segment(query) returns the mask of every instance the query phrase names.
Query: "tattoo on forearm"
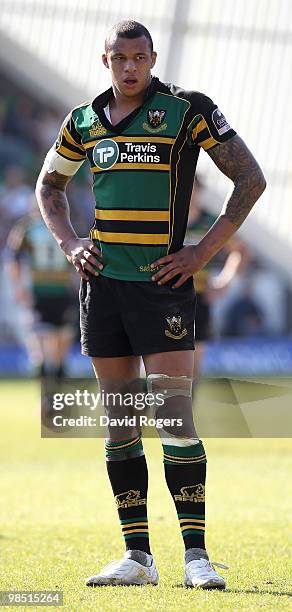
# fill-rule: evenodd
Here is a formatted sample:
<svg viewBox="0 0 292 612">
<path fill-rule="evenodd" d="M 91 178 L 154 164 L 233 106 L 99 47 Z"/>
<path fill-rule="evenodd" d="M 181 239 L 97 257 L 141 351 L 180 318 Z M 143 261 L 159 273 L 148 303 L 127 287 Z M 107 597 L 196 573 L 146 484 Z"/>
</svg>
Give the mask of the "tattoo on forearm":
<svg viewBox="0 0 292 612">
<path fill-rule="evenodd" d="M 45 174 L 42 180 L 39 192 L 41 207 L 45 215 L 48 220 L 57 215 L 68 210 L 68 204 L 65 189 L 68 182 L 69 178 L 55 173 Z"/>
<path fill-rule="evenodd" d="M 41 188 L 40 192 L 42 203 L 48 217 L 51 217 L 58 214 L 59 212 L 67 210 L 67 200 L 66 196 L 64 192 L 59 192 L 55 189 L 48 186 L 45 186 Z"/>
<path fill-rule="evenodd" d="M 234 189 L 231 195 L 225 203 L 222 215 L 224 216 L 238 228 L 243 222 L 249 213 L 253 206 L 264 190 L 266 185 L 264 176 L 257 162 L 245 144 L 240 137 L 236 135 L 224 144 L 218 145 L 208 151 L 208 153 L 219 169 L 229 178 L 234 182 Z"/>
<path fill-rule="evenodd" d="M 48 173 L 44 170 L 42 170 L 36 185 L 36 195 L 40 210 L 44 220 L 48 228 L 57 241 L 61 248 L 72 238 L 77 238 L 76 234 L 70 220 L 70 216 L 69 205 L 66 194 L 66 187 L 71 177 L 60 174 L 56 172 Z"/>
</svg>

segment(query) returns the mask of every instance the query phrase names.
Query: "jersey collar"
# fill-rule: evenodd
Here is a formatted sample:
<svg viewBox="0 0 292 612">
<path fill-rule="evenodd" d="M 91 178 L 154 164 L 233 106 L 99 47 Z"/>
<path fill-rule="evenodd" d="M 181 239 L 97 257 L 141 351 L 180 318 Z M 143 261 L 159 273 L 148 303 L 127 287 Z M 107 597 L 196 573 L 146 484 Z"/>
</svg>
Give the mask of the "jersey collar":
<svg viewBox="0 0 292 612">
<path fill-rule="evenodd" d="M 92 103 L 92 107 L 96 114 L 97 114 L 102 125 L 112 132 L 119 134 L 123 132 L 129 125 L 138 114 L 145 103 L 149 101 L 154 94 L 159 90 L 162 85 L 157 77 L 152 77 L 151 82 L 149 86 L 146 90 L 144 94 L 143 101 L 141 106 L 137 108 L 120 122 L 114 126 L 110 123 L 105 114 L 104 110 L 113 94 L 112 86 L 107 90 L 96 97 Z"/>
</svg>

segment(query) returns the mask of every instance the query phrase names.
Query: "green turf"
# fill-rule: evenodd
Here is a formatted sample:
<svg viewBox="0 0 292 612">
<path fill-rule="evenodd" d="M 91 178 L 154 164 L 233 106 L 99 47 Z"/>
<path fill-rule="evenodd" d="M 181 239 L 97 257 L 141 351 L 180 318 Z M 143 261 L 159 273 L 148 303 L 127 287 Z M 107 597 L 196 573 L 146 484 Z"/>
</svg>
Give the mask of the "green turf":
<svg viewBox="0 0 292 612">
<path fill-rule="evenodd" d="M 224 573 L 228 583 L 227 592 L 196 591 L 183 588 L 182 544 L 173 506 L 164 482 L 160 443 L 156 440 L 146 440 L 144 444 L 147 453 L 150 475 L 149 506 L 151 541 L 161 579 L 159 587 L 104 587 L 91 590 L 84 585 L 85 578 L 95 572 L 111 559 L 120 557 L 123 550 L 119 526 L 104 465 L 102 441 L 70 439 L 57 440 L 40 438 L 38 391 L 35 382 L 9 382 L 0 384 L 1 438 L 0 464 L 1 469 L 0 534 L 1 545 L 0 572 L 1 589 L 63 590 L 65 611 L 95 610 L 105 612 L 120 610 L 148 612 L 246 610 L 289 610 L 289 539 L 291 535 L 291 482 L 292 464 L 290 439 L 273 439 L 206 439 L 205 444 L 208 455 L 208 484 L 207 545 L 212 560 L 230 565 L 229 571 Z"/>
</svg>

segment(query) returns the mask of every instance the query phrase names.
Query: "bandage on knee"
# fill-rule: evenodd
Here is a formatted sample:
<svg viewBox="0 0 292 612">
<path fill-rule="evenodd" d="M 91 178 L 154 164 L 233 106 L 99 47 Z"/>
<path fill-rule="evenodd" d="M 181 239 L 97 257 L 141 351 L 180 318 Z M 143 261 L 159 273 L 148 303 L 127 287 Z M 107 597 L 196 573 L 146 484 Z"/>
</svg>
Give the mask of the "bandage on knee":
<svg viewBox="0 0 292 612">
<path fill-rule="evenodd" d="M 149 393 L 154 393 L 159 390 L 159 391 L 163 390 L 165 397 L 170 397 L 183 396 L 191 398 L 192 394 L 192 378 L 185 376 L 171 376 L 164 374 L 151 374 L 147 376 L 147 387 Z"/>
<path fill-rule="evenodd" d="M 164 444 L 170 444 L 180 446 L 191 446 L 197 443 L 198 439 L 195 429 L 192 410 L 192 378 L 185 376 L 169 376 L 165 374 L 150 374 L 147 378 L 147 382 L 148 392 L 153 394 L 155 398 L 158 393 L 164 397 L 164 404 L 156 402 L 155 407 L 155 412 L 156 426 L 158 433 Z"/>
</svg>

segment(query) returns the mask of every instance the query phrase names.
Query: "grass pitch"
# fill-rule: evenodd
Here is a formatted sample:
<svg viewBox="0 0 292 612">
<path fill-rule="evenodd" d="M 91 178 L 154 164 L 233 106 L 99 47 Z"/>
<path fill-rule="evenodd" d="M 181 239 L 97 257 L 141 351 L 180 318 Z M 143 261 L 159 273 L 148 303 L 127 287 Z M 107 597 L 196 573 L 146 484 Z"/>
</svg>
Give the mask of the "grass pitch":
<svg viewBox="0 0 292 612">
<path fill-rule="evenodd" d="M 211 559 L 230 565 L 229 571 L 224 573 L 228 587 L 226 592 L 198 591 L 183 588 L 183 548 L 173 504 L 164 482 L 160 440 L 145 440 L 144 445 L 148 458 L 150 489 L 148 506 L 152 548 L 160 575 L 159 587 L 105 587 L 89 590 L 83 581 L 110 560 L 122 556 L 123 548 L 119 525 L 104 465 L 102 440 L 41 439 L 37 384 L 33 382 L 1 382 L 0 386 L 1 432 L 0 468 L 1 475 L 0 529 L 1 557 L 0 582 L 1 590 L 60 590 L 64 592 L 64 607 L 59 609 L 74 611 L 92 610 L 106 612 L 121 610 L 145 612 L 248 610 L 288 610 L 291 605 L 291 583 L 289 579 L 289 538 L 291 534 L 291 501 L 292 445 L 289 439 L 208 439 L 204 441 L 208 456 L 207 544 Z"/>
</svg>

